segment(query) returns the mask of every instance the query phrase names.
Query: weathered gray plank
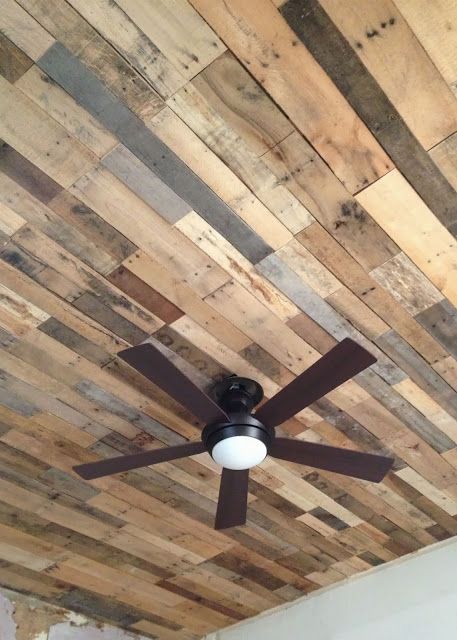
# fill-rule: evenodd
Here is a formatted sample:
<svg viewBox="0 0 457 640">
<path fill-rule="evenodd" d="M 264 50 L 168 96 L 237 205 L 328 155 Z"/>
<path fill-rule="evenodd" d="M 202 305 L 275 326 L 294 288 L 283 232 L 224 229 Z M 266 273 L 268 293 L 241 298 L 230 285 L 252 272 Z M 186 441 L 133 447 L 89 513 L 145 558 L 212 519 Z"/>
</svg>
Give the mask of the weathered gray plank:
<svg viewBox="0 0 457 640">
<path fill-rule="evenodd" d="M 46 204 L 62 190 L 62 187 L 40 169 L 5 142 L 0 141 L 0 170 L 11 178 L 29 192 L 40 201 Z"/>
<path fill-rule="evenodd" d="M 96 296 L 90 293 L 85 293 L 81 296 L 73 301 L 73 305 L 81 311 L 110 330 L 116 335 L 133 345 L 137 344 L 143 341 L 148 337 L 147 333 L 122 316 L 116 313 L 111 309 L 100 301 Z"/>
<path fill-rule="evenodd" d="M 344 433 L 347 437 L 359 446 L 362 450 L 394 458 L 393 470 L 397 470 L 405 467 L 405 463 L 396 456 L 375 436 L 356 420 L 337 407 L 330 401 L 326 398 L 322 398 L 312 405 L 312 409 L 328 422 Z"/>
<path fill-rule="evenodd" d="M 428 364 L 417 352 L 413 350 L 405 340 L 394 331 L 392 329 L 376 339 L 376 342 L 394 361 L 398 362 L 401 367 L 417 385 L 438 402 L 453 417 L 457 418 L 457 394 Z"/>
<path fill-rule="evenodd" d="M 11 375 L 7 372 L 0 369 L 0 404 L 3 404 L 24 415 L 32 415 L 39 412 L 46 412 L 54 415 L 82 429 L 93 430 L 101 429 L 103 433 L 106 433 L 106 428 L 93 419 L 88 417 L 59 399 L 40 389 L 22 380 Z"/>
<path fill-rule="evenodd" d="M 51 317 L 39 326 L 39 330 L 61 343 L 73 351 L 92 362 L 100 366 L 107 364 L 113 358 L 103 348 L 87 339 L 54 318 Z"/>
<path fill-rule="evenodd" d="M 185 201 L 230 242 L 251 262 L 257 263 L 273 250 L 240 218 L 178 157 L 158 138 L 91 73 L 84 65 L 59 43 L 55 43 L 36 63 L 56 82 L 57 82 L 109 130 L 174 192 Z"/>
<path fill-rule="evenodd" d="M 259 263 L 256 268 L 294 302 L 297 306 L 335 338 L 339 341 L 346 337 L 350 337 L 370 351 L 379 360 L 371 368 L 390 384 L 396 384 L 407 377 L 385 354 L 341 316 L 291 269 L 281 259 L 277 254 L 272 254 Z"/>
<path fill-rule="evenodd" d="M 56 468 L 50 468 L 38 477 L 39 479 L 51 488 L 78 500 L 86 501 L 99 493 L 99 490 L 89 485 L 88 483 L 78 479 Z"/>
<path fill-rule="evenodd" d="M 453 441 L 406 400 L 394 389 L 372 371 L 366 370 L 356 377 L 358 384 L 377 400 L 395 416 L 401 420 L 408 428 L 440 453 L 453 449 L 456 445 Z"/>
<path fill-rule="evenodd" d="M 416 320 L 444 346 L 453 356 L 457 358 L 457 309 L 446 299 L 435 304 L 426 310 L 423 311 L 416 316 Z"/>
<path fill-rule="evenodd" d="M 107 168 L 158 213 L 172 224 L 176 222 L 192 210 L 191 206 L 183 200 L 150 170 L 132 153 L 124 145 L 120 144 L 102 159 L 102 164 Z"/>
<path fill-rule="evenodd" d="M 24 398 L 12 393 L 9 390 L 0 388 L 0 404 L 22 415 L 27 416 L 31 416 L 39 412 L 39 409 L 31 403 L 24 399 Z M 0 385 L 1 383 L 1 377 L 2 375 L 0 371 Z"/>
<path fill-rule="evenodd" d="M 84 397 L 99 404 L 112 413 L 122 418 L 165 443 L 171 445 L 179 444 L 187 441 L 183 437 L 164 426 L 152 418 L 132 407 L 112 394 L 106 391 L 91 381 L 85 380 L 81 380 L 75 387 Z"/>
</svg>

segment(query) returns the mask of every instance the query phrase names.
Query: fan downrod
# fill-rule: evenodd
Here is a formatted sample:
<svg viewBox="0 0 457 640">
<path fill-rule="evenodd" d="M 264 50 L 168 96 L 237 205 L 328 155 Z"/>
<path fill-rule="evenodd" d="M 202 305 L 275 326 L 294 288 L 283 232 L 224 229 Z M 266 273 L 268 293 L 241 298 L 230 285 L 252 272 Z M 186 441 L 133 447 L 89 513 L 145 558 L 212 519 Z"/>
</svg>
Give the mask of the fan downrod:
<svg viewBox="0 0 457 640">
<path fill-rule="evenodd" d="M 260 403 L 264 396 L 263 389 L 259 383 L 248 378 L 232 375 L 214 385 L 210 392 L 212 397 L 222 409 L 228 413 L 242 413 L 251 414 L 256 405 Z"/>
</svg>

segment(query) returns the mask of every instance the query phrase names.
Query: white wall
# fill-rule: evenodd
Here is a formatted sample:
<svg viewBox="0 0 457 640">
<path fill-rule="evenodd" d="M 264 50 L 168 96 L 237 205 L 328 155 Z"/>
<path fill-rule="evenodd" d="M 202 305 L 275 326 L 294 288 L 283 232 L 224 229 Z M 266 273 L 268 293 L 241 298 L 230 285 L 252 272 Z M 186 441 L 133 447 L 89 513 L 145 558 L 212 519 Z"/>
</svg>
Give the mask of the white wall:
<svg viewBox="0 0 457 640">
<path fill-rule="evenodd" d="M 298 600 L 214 634 L 207 636 L 207 640 L 457 640 L 457 537 L 385 566 L 378 567 L 360 576 L 354 577 Z"/>
</svg>

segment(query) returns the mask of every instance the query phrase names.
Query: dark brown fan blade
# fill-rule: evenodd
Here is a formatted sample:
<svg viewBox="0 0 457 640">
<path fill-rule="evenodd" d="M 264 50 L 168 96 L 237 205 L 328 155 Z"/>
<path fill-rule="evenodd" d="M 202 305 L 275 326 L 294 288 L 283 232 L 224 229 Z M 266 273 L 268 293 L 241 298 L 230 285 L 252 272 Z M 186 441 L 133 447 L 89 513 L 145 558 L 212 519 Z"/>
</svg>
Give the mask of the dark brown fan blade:
<svg viewBox="0 0 457 640">
<path fill-rule="evenodd" d="M 393 463 L 393 459 L 379 455 L 372 454 L 292 439 L 282 438 L 275 438 L 269 450 L 269 455 L 280 459 L 346 475 L 374 482 L 380 482 L 389 471 Z"/>
<path fill-rule="evenodd" d="M 91 463 L 87 463 L 73 467 L 73 470 L 84 479 L 93 479 L 151 465 L 166 461 L 194 455 L 205 451 L 205 445 L 201 442 L 193 442 L 166 448 L 153 450 L 131 455 L 120 456 Z"/>
<path fill-rule="evenodd" d="M 146 343 L 119 352 L 118 356 L 133 367 L 194 414 L 198 418 L 206 424 L 229 421 L 229 417 L 214 401 L 179 370 L 169 359 L 150 343 Z"/>
<path fill-rule="evenodd" d="M 370 353 L 349 338 L 346 338 L 259 408 L 255 415 L 256 418 L 266 425 L 273 427 L 279 425 L 360 372 L 377 361 Z"/>
<path fill-rule="evenodd" d="M 246 520 L 247 508 L 248 484 L 249 470 L 231 470 L 223 467 L 221 479 L 215 525 L 215 529 L 222 529 L 245 524 Z"/>
</svg>

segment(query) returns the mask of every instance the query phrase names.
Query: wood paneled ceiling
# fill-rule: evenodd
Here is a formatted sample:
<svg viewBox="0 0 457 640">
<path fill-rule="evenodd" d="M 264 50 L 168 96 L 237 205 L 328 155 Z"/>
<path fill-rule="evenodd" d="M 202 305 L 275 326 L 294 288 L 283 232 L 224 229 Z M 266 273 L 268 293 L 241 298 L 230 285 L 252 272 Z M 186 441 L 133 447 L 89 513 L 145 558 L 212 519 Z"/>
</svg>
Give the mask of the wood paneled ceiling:
<svg viewBox="0 0 457 640">
<path fill-rule="evenodd" d="M 189 640 L 457 534 L 457 252 L 457 105 L 457 5 L 454 0 L 291 0 L 279 7 L 267 0 L 2 0 L 0 19 L 0 361 L 0 584 L 163 640 Z M 394 469 L 378 486 L 269 459 L 251 473 L 248 525 L 223 532 L 212 531 L 220 472 L 207 455 L 85 483 L 70 470 L 77 463 L 199 438 L 200 424 L 116 357 L 117 351 L 148 339 L 161 341 L 177 365 L 204 388 L 232 371 L 259 380 L 268 398 L 345 336 L 350 336 L 377 356 L 378 363 L 283 426 L 284 432 L 305 440 L 394 455 Z"/>
</svg>

